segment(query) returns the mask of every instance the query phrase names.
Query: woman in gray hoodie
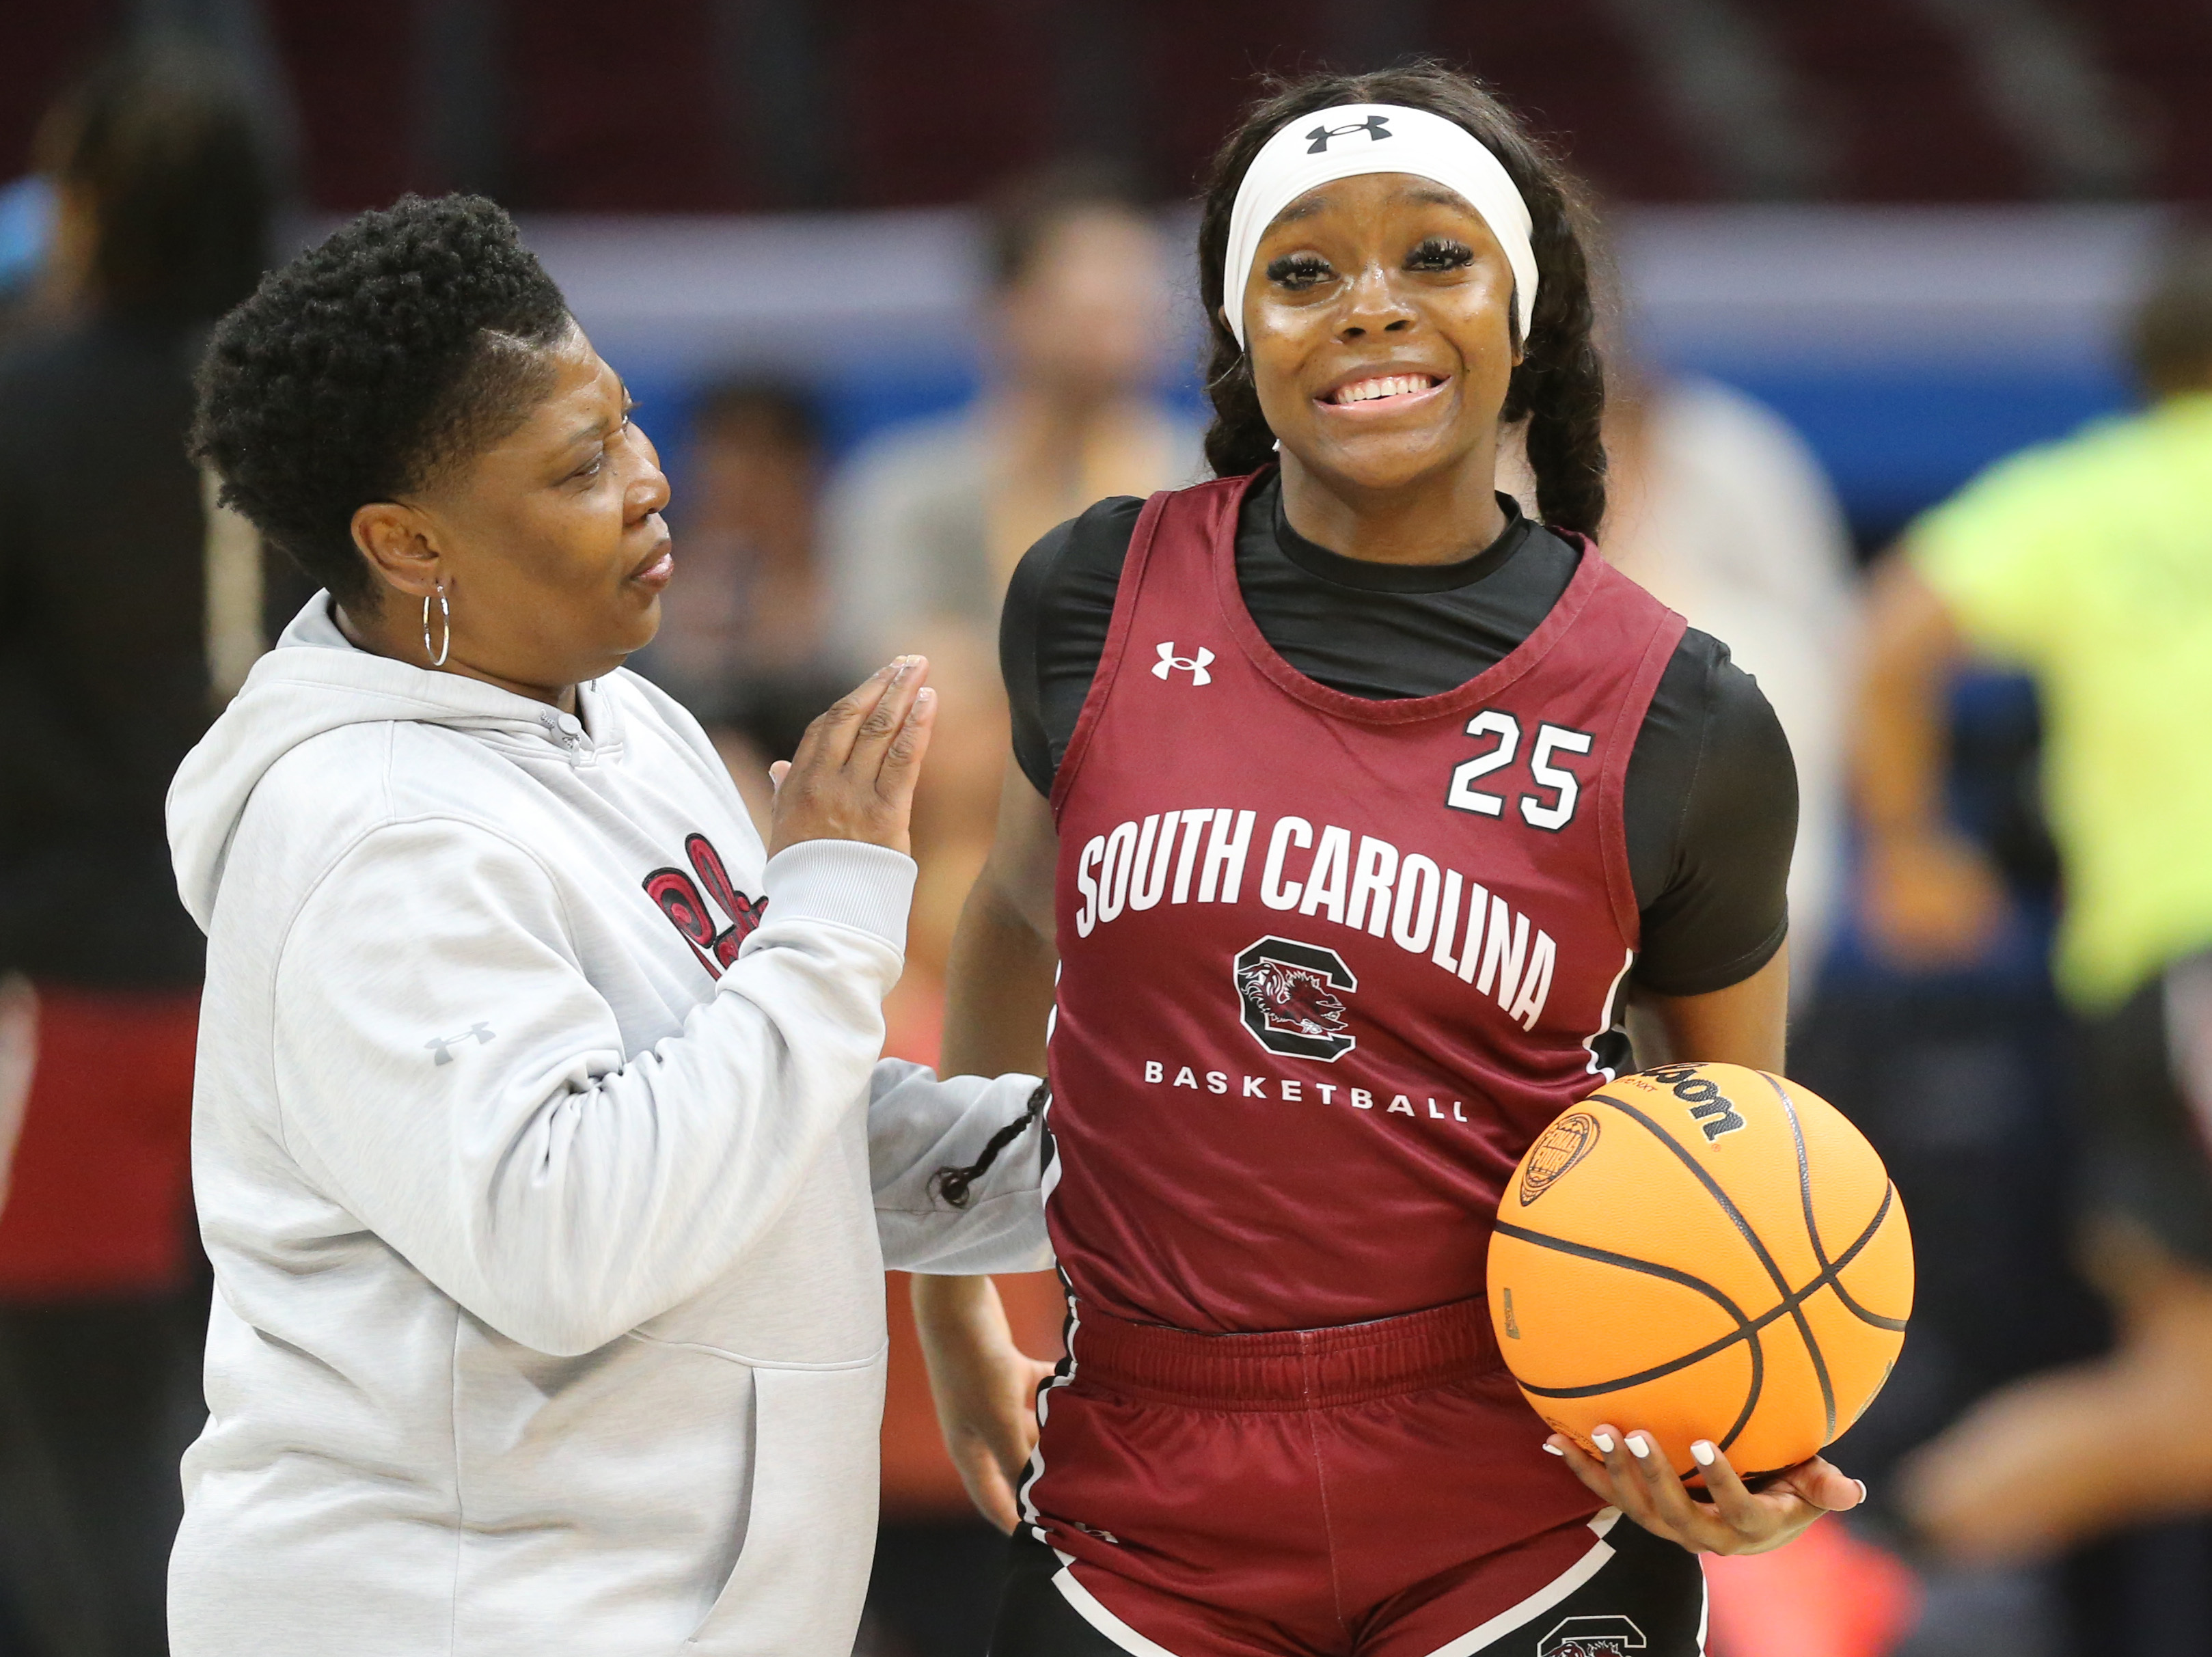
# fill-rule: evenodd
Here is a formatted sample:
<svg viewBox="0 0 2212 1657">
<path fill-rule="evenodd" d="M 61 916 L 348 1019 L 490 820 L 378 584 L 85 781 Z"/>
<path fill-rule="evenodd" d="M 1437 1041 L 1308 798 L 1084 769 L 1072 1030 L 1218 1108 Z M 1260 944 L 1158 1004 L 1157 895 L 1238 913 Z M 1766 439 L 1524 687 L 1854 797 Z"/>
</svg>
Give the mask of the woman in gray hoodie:
<svg viewBox="0 0 2212 1657">
<path fill-rule="evenodd" d="M 453 197 L 365 215 L 272 276 L 221 325 L 202 375 L 197 444 L 234 504 L 325 584 L 176 777 L 168 817 L 181 895 L 210 940 L 196 1099 L 195 1187 L 217 1283 L 206 1371 L 210 1423 L 185 1462 L 187 1511 L 172 1569 L 172 1640 L 179 1655 L 705 1653 L 842 1657 L 850 1649 L 872 1540 L 884 1335 L 881 1268 L 999 1272 L 1045 1264 L 1036 1145 L 951 1204 L 933 1193 L 932 1169 L 969 1162 L 1036 1085 L 1030 1077 L 948 1079 L 877 1059 L 913 877 L 906 819 L 934 707 L 918 659 L 894 661 L 817 721 L 783 776 L 767 847 L 691 717 L 620 664 L 652 637 L 672 564 L 656 452 L 630 419 L 626 393 L 496 206 Z"/>
</svg>

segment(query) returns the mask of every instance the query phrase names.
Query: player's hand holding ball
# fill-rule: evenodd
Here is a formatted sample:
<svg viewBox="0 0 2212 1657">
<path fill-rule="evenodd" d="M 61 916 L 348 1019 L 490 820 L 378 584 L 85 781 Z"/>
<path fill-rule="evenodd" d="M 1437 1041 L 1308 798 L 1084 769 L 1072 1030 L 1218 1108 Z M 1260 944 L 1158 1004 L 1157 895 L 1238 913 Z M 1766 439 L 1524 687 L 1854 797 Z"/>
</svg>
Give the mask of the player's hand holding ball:
<svg viewBox="0 0 2212 1657">
<path fill-rule="evenodd" d="M 1817 1455 L 1760 1482 L 1758 1490 L 1747 1486 L 1716 1446 L 1700 1442 L 1712 1460 L 1697 1464 L 1708 1498 L 1701 1502 L 1664 1459 L 1649 1432 L 1623 1433 L 1602 1423 L 1593 1435 L 1612 1448 L 1601 1456 L 1587 1454 L 1568 1435 L 1554 1434 L 1545 1446 L 1562 1455 L 1586 1487 L 1645 1529 L 1696 1552 L 1747 1554 L 1770 1551 L 1793 1539 L 1825 1513 L 1854 1508 L 1865 1498 L 1865 1487 Z"/>
<path fill-rule="evenodd" d="M 1832 1106 L 1782 1078 L 1731 1065 L 1671 1065 L 1619 1079 L 1562 1116 L 1525 1156 L 1501 1205 L 1489 1260 L 1490 1307 L 1505 1360 L 1530 1403 L 1556 1431 L 1546 1443 L 1594 1493 L 1645 1528 L 1698 1552 L 1751 1553 L 1781 1545 L 1826 1512 L 1857 1506 L 1865 1491 L 1816 1454 L 1856 1420 L 1884 1382 L 1902 1342 L 1913 1288 L 1910 1237 L 1895 1192 L 1871 1146 Z"/>
</svg>

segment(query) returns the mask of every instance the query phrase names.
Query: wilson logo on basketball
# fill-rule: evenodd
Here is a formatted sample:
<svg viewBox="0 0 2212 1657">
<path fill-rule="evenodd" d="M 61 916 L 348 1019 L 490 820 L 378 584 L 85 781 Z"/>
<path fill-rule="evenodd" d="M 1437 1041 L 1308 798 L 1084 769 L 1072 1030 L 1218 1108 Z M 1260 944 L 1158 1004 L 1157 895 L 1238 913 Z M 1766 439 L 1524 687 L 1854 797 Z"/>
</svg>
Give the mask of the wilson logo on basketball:
<svg viewBox="0 0 2212 1657">
<path fill-rule="evenodd" d="M 1520 1183 L 1519 1200 L 1523 1208 L 1532 1204 L 1564 1174 L 1587 1155 L 1598 1140 L 1601 1125 L 1594 1115 L 1577 1111 L 1554 1122 L 1533 1148 Z"/>
<path fill-rule="evenodd" d="M 1722 1094 L 1718 1087 L 1692 1065 L 1656 1067 L 1644 1073 L 1655 1083 L 1670 1088 L 1676 1097 L 1691 1105 L 1690 1116 L 1700 1125 L 1707 1144 L 1715 1143 L 1722 1135 L 1744 1128 L 1747 1124 L 1731 1101 Z"/>
<path fill-rule="evenodd" d="M 1356 1037 L 1346 1032 L 1344 1004 L 1340 992 L 1357 991 L 1358 980 L 1334 951 L 1272 936 L 1259 939 L 1235 958 L 1234 982 L 1240 998 L 1242 1023 L 1263 1047 L 1279 1054 L 1333 1061 L 1356 1047 Z"/>
</svg>

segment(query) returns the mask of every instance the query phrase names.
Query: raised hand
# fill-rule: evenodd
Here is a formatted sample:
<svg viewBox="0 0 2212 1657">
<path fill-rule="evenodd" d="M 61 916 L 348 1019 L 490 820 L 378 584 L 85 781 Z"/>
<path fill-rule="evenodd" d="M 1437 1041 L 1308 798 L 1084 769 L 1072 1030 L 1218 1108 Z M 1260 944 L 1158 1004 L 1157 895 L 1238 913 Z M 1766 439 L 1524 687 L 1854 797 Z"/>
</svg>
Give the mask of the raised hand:
<svg viewBox="0 0 2212 1657">
<path fill-rule="evenodd" d="M 913 796 L 936 710 L 935 693 L 925 686 L 928 663 L 919 656 L 903 656 L 890 662 L 810 724 L 792 762 L 779 762 L 769 768 L 777 790 L 771 814 L 769 855 L 806 840 L 850 839 L 909 853 L 909 823 Z"/>
</svg>

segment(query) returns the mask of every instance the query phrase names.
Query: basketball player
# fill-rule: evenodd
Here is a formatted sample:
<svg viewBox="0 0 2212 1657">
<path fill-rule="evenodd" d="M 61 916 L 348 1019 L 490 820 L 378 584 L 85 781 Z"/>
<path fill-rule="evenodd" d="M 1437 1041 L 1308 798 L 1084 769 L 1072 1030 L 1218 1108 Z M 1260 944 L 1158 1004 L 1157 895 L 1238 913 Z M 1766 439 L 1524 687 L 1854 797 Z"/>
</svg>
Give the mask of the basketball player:
<svg viewBox="0 0 2212 1657">
<path fill-rule="evenodd" d="M 1474 82 L 1425 68 L 1298 81 L 1258 106 L 1222 152 L 1199 233 L 1202 295 L 1213 320 L 1212 483 L 1096 507 L 1037 543 L 1016 575 L 1001 633 L 1017 749 L 995 846 L 955 946 L 948 1062 L 1007 1070 L 1031 1059 L 1049 1007 L 1055 1178 L 1048 1211 L 1071 1300 L 1071 1356 L 1043 1387 L 994 1657 L 1635 1652 L 1672 1657 L 1702 1647 L 1703 1580 L 1692 1551 L 1771 1548 L 1862 1491 L 1820 1460 L 1747 1489 L 1719 1446 L 1698 1447 L 1711 1501 L 1696 1501 L 1629 1421 L 1596 1433 L 1601 1462 L 1546 1434 L 1503 1369 L 1482 1298 L 1489 1221 L 1514 1162 L 1555 1115 L 1628 1063 L 1623 1005 L 1647 1009 L 1671 1055 L 1780 1068 L 1787 976 L 1784 896 L 1796 799 L 1789 750 L 1764 699 L 1724 652 L 1605 564 L 1588 541 L 1603 515 L 1602 380 L 1572 185 Z M 1001 1405 L 1019 1362 L 995 1334 L 987 1286 L 919 1295 L 949 1428 L 988 1508 L 972 1447 L 1006 1441 Z M 1522 422 L 1545 525 L 1494 489 L 1500 432 Z"/>
</svg>

